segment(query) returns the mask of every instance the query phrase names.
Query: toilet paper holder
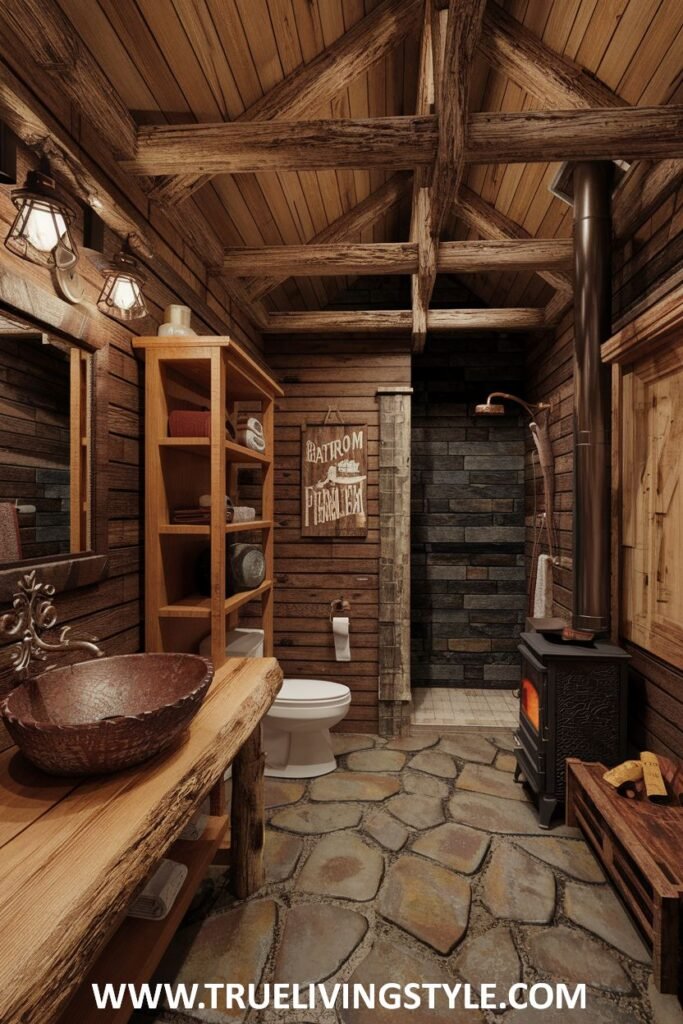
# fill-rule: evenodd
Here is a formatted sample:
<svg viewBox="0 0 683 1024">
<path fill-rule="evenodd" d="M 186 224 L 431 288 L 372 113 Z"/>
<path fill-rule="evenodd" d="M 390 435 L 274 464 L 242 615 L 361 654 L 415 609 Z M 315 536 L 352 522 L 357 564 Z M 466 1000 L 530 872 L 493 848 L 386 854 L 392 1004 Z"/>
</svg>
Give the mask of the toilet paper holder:
<svg viewBox="0 0 683 1024">
<path fill-rule="evenodd" d="M 344 615 L 348 615 L 351 610 L 351 604 L 342 596 L 338 599 L 334 600 L 330 602 L 330 621 L 332 621 L 335 616 Z"/>
</svg>

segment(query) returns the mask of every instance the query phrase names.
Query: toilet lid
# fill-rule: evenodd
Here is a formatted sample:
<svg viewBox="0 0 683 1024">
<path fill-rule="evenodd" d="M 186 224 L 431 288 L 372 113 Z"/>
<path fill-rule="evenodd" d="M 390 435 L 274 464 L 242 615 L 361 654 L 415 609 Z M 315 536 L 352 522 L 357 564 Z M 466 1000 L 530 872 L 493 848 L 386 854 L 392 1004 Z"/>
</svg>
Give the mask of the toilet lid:
<svg viewBox="0 0 683 1024">
<path fill-rule="evenodd" d="M 282 687 L 276 698 L 276 703 L 292 704 L 310 704 L 313 700 L 316 705 L 320 705 L 339 702 L 350 695 L 350 691 L 348 687 L 342 684 L 324 680 L 302 679 L 290 679 L 286 678 L 283 682 Z"/>
</svg>

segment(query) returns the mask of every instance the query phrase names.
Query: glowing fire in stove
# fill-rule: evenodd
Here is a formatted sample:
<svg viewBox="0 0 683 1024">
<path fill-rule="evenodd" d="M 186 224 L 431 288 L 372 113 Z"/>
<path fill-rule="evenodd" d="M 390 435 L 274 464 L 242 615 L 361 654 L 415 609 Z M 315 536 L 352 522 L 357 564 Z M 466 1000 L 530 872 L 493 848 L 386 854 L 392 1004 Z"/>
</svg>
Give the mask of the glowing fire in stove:
<svg viewBox="0 0 683 1024">
<path fill-rule="evenodd" d="M 524 677 L 521 684 L 521 709 L 525 716 L 533 727 L 539 732 L 540 726 L 539 694 L 533 683 L 528 678 Z"/>
</svg>

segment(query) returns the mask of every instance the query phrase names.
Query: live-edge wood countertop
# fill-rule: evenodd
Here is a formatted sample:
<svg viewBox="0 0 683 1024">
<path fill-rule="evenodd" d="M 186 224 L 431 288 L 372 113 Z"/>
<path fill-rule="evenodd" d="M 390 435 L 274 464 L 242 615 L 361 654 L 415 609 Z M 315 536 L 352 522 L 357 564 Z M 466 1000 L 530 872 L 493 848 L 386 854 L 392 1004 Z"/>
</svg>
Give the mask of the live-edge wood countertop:
<svg viewBox="0 0 683 1024">
<path fill-rule="evenodd" d="M 130 899 L 169 845 L 177 838 L 202 800 L 270 707 L 281 685 L 282 672 L 275 658 L 228 660 L 217 672 L 203 704 L 181 742 L 143 765 L 115 774 L 82 780 L 52 778 L 32 768 L 14 746 L 0 752 L 0 1021 L 5 1024 L 47 1024 L 55 1019 L 124 915 Z"/>
</svg>

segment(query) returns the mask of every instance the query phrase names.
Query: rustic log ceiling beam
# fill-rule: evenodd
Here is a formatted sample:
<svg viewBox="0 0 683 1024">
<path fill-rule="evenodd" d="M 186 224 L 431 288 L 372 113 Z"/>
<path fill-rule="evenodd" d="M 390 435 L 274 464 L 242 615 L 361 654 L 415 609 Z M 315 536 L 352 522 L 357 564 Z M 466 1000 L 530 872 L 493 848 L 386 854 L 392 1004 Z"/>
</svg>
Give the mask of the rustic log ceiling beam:
<svg viewBox="0 0 683 1024">
<path fill-rule="evenodd" d="M 308 276 L 338 276 L 364 274 L 399 274 L 412 273 L 417 265 L 417 246 L 410 243 L 340 243 L 324 245 L 310 243 L 305 245 L 289 245 L 254 247 L 235 247 L 226 249 L 223 259 L 222 270 L 224 274 L 240 277 L 253 275 Z"/>
<path fill-rule="evenodd" d="M 379 167 L 406 169 L 433 161 L 436 148 L 437 126 L 434 116 L 422 117 L 392 117 L 358 120 L 272 121 L 143 126 L 139 128 L 136 158 L 122 161 L 124 169 L 136 174 L 181 174 L 192 166 L 202 173 L 218 174 L 257 173 L 273 171 Z"/>
<path fill-rule="evenodd" d="M 421 68 L 428 77 L 429 53 L 431 48 L 432 82 L 435 111 L 438 116 L 438 139 L 433 169 L 429 183 L 414 192 L 411 220 L 411 235 L 418 243 L 418 271 L 412 282 L 413 350 L 419 353 L 424 348 L 429 321 L 427 314 L 437 275 L 436 247 L 446 215 L 457 194 L 464 171 L 469 99 L 470 72 L 479 37 L 486 0 L 449 0 L 447 11 L 437 12 L 429 2 L 425 4 L 425 18 L 422 41 Z M 420 88 L 421 102 L 428 96 L 429 77 Z"/>
<path fill-rule="evenodd" d="M 544 103 L 560 109 L 581 109 L 595 107 L 625 107 L 627 102 L 572 60 L 550 49 L 534 34 L 497 4 L 490 4 L 485 15 L 480 50 L 489 62 L 522 88 Z M 656 163 L 645 162 L 632 169 L 615 192 L 613 207 L 613 227 L 616 238 L 626 238 L 673 192 L 683 183 L 683 161 L 669 158 Z"/>
<path fill-rule="evenodd" d="M 373 192 L 318 233 L 310 240 L 309 245 L 323 245 L 335 242 L 342 242 L 357 236 L 366 228 L 371 226 L 398 202 L 408 194 L 411 188 L 412 176 L 406 172 L 397 172 Z M 245 294 L 252 299 L 258 299 L 266 295 L 285 281 L 289 275 L 285 272 L 282 276 L 276 276 L 266 279 L 260 278 L 243 282 Z"/>
<path fill-rule="evenodd" d="M 433 286 L 432 280 L 435 272 L 435 251 L 434 240 L 429 229 L 429 186 L 432 180 L 433 166 L 433 162 L 414 168 L 409 237 L 418 248 L 418 266 L 411 279 L 412 339 L 413 348 L 419 351 L 424 347 L 427 330 L 426 315 Z M 416 107 L 416 115 L 425 117 L 436 110 L 436 84 L 440 69 L 440 39 L 434 39 L 434 31 L 440 32 L 440 25 L 436 22 L 432 0 L 424 0 L 424 10 L 420 43 Z"/>
<path fill-rule="evenodd" d="M 221 273 L 236 278 L 264 275 L 284 277 L 358 275 L 415 274 L 418 267 L 418 244 L 409 243 L 352 243 L 289 245 L 254 247 L 232 247 L 225 250 Z M 567 271 L 572 267 L 573 247 L 571 239 L 528 239 L 524 240 L 440 242 L 436 248 L 436 273 L 475 273 L 493 270 L 515 271 L 550 267 Z"/>
<path fill-rule="evenodd" d="M 191 165 L 207 173 L 255 173 L 272 171 L 383 167 L 406 168 L 430 163 L 435 159 L 439 135 L 436 117 L 405 116 L 359 120 L 280 121 L 264 122 L 144 126 L 138 129 L 136 157 L 121 160 L 123 169 L 139 175 L 181 173 Z M 583 110 L 476 113 L 469 116 L 464 151 L 465 163 L 521 163 L 577 160 L 637 159 L 647 156 L 672 155 L 683 158 L 683 104 L 649 108 L 606 108 Z"/>
<path fill-rule="evenodd" d="M 437 84 L 436 103 L 439 127 L 436 157 L 430 193 L 430 232 L 438 240 L 447 214 L 452 204 L 456 200 L 465 165 L 465 156 L 473 126 L 468 120 L 470 71 L 480 35 L 486 0 L 450 0 L 444 38 L 442 64 Z"/>
<path fill-rule="evenodd" d="M 295 120 L 329 102 L 343 89 L 399 45 L 415 28 L 418 22 L 423 0 L 385 0 L 348 31 L 308 63 L 297 68 L 235 119 L 235 123 L 281 119 Z M 161 202 L 175 204 L 182 202 L 210 179 L 211 175 L 190 174 L 166 178 L 156 183 L 151 195 Z"/>
<path fill-rule="evenodd" d="M 269 313 L 266 333 L 317 333 L 321 332 L 342 333 L 366 332 L 371 331 L 392 333 L 412 330 L 413 319 L 411 310 L 357 311 L 344 312 L 326 311 Z M 486 309 L 449 309 L 429 310 L 427 314 L 427 330 L 451 332 L 459 331 L 486 330 L 521 331 L 543 329 L 547 326 L 543 308 L 512 308 Z"/>
</svg>

